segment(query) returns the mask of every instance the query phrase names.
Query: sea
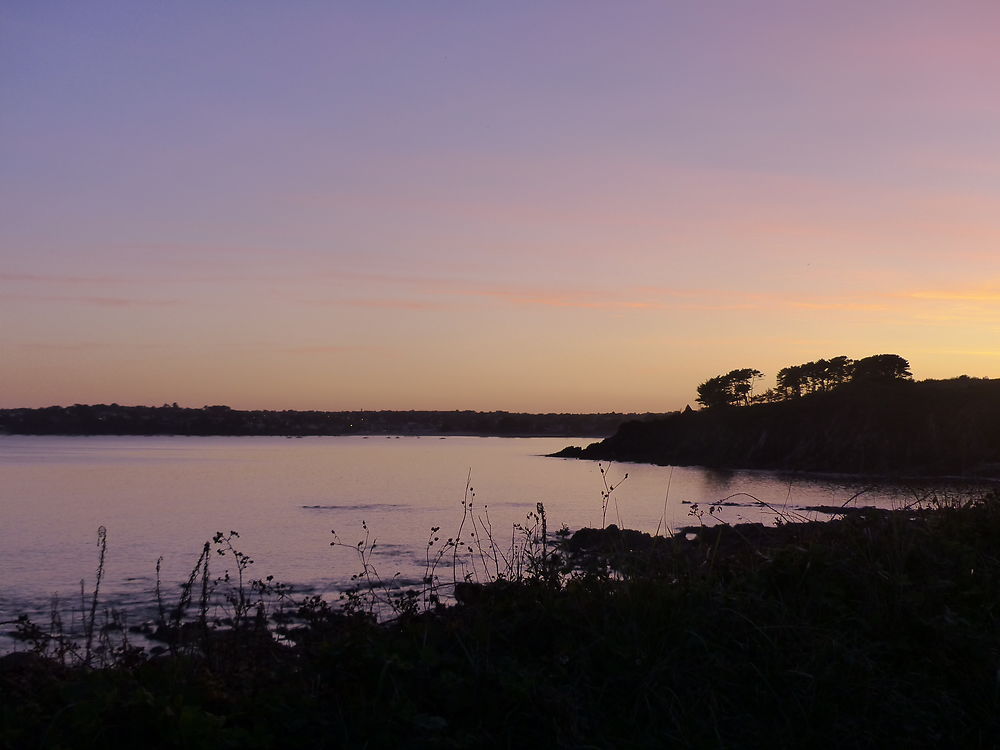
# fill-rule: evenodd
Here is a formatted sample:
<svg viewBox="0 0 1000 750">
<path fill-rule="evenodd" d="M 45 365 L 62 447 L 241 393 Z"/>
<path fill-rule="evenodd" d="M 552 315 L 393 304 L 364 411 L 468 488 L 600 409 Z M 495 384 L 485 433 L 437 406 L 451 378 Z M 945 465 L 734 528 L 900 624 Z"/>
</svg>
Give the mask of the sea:
<svg viewBox="0 0 1000 750">
<path fill-rule="evenodd" d="M 105 547 L 97 607 L 129 613 L 132 623 L 154 617 L 158 577 L 161 601 L 176 601 L 204 546 L 220 532 L 248 559 L 244 576 L 285 584 L 294 595 L 337 599 L 365 566 L 395 587 L 418 584 L 448 538 L 471 541 L 470 529 L 505 550 L 536 523 L 541 503 L 549 533 L 611 524 L 663 535 L 701 524 L 756 522 L 767 524 L 831 517 L 817 507 L 908 507 L 966 489 L 936 484 L 875 482 L 861 478 L 599 462 L 546 457 L 567 445 L 587 445 L 594 438 L 531 438 L 404 436 L 332 437 L 48 436 L 0 435 L 0 624 L 0 632 L 9 633 L 18 614 L 44 621 L 57 612 L 64 621 L 77 618 L 93 604 L 103 537 Z M 210 558 L 212 578 L 239 574 L 231 549 Z M 471 568 L 452 572 L 456 557 L 440 558 L 436 572 L 466 576 Z"/>
</svg>

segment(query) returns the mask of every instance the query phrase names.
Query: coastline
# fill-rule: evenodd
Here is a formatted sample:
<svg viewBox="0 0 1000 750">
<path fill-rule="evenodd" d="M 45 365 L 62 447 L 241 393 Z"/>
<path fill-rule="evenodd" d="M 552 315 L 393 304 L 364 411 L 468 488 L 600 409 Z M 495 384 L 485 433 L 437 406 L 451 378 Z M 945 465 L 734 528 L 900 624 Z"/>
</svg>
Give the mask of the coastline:
<svg viewBox="0 0 1000 750">
<path fill-rule="evenodd" d="M 1000 565 L 994 552 L 1000 535 L 1000 495 L 910 511 L 862 509 L 835 520 L 781 524 L 693 525 L 669 537 L 610 527 L 559 537 L 536 527 L 521 549 L 522 573 L 452 584 L 456 603 L 388 590 L 361 580 L 340 608 L 306 598 L 283 614 L 274 589 L 253 589 L 248 602 L 225 620 L 199 620 L 196 601 L 189 626 L 166 623 L 149 632 L 163 644 L 155 656 L 116 644 L 128 633 L 104 629 L 91 645 L 61 649 L 45 628 L 23 627 L 25 650 L 0 659 L 0 744 L 19 748 L 41 733 L 63 747 L 85 746 L 89 727 L 111 728 L 122 737 L 155 736 L 162 747 L 190 746 L 190 731 L 206 746 L 270 747 L 277 742 L 307 746 L 507 747 L 519 743 L 530 726 L 532 742 L 557 747 L 696 746 L 708 736 L 719 746 L 990 747 L 1000 736 L 1000 698 L 994 689 L 1000 648 L 993 612 Z M 380 622 L 372 614 L 386 595 L 396 614 Z"/>
</svg>

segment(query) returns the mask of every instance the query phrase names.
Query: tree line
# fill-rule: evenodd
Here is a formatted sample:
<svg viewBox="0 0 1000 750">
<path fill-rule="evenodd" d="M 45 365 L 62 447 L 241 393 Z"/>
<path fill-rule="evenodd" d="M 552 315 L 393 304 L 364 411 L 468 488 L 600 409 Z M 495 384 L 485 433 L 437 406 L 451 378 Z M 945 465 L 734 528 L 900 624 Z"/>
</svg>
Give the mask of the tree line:
<svg viewBox="0 0 1000 750">
<path fill-rule="evenodd" d="M 814 393 L 828 391 L 851 382 L 884 382 L 912 380 L 909 362 L 897 354 L 879 354 L 855 360 L 843 355 L 785 367 L 777 372 L 776 386 L 760 394 L 753 394 L 754 383 L 764 377 L 762 372 L 753 368 L 740 368 L 708 379 L 697 387 L 697 402 L 706 408 L 729 406 L 743 406 L 758 403 L 773 403 L 797 398 Z"/>
<path fill-rule="evenodd" d="M 171 403 L 160 406 L 125 406 L 115 403 L 34 408 L 0 409 L 0 434 L 133 435 L 480 435 L 515 436 L 605 436 L 613 434 L 624 421 L 662 416 L 650 414 L 543 414 L 465 411 L 345 411 L 237 410 L 221 404 L 188 409 Z"/>
</svg>

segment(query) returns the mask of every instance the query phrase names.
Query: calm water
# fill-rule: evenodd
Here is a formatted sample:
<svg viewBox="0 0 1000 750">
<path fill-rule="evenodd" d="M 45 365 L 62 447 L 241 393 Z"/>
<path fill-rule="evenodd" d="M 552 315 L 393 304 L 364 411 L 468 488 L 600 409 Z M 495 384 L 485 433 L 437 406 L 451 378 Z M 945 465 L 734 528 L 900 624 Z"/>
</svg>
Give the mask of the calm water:
<svg viewBox="0 0 1000 750">
<path fill-rule="evenodd" d="M 300 589 L 334 595 L 357 566 L 351 550 L 329 546 L 334 529 L 341 540 L 352 544 L 363 538 L 362 520 L 378 540 L 376 562 L 383 576 L 419 577 L 424 569 L 424 552 L 430 527 L 442 526 L 442 537 L 456 533 L 467 481 L 470 476 L 477 507 L 487 506 L 494 529 L 509 539 L 511 526 L 544 501 L 551 529 L 600 525 L 602 480 L 597 463 L 542 457 L 568 444 L 588 444 L 588 439 L 318 437 L 301 439 L 208 437 L 0 437 L 0 622 L 24 611 L 43 612 L 54 595 L 69 603 L 78 603 L 81 577 L 91 587 L 97 558 L 96 533 L 101 524 L 109 531 L 103 602 L 109 606 L 151 604 L 157 557 L 163 556 L 162 578 L 173 584 L 186 578 L 204 543 L 217 531 L 238 530 L 240 548 L 254 558 L 253 576 L 271 575 Z M 708 504 L 741 492 L 793 513 L 803 506 L 842 504 L 866 486 L 850 479 L 817 481 L 759 472 L 729 472 L 623 464 L 610 467 L 609 475 L 615 484 L 627 470 L 629 477 L 614 493 L 607 520 L 653 533 L 662 518 L 673 529 L 693 522 L 690 503 Z M 725 520 L 773 522 L 774 513 L 739 495 L 718 510 Z M 905 504 L 915 496 L 905 489 L 884 487 L 866 491 L 859 503 L 889 507 Z"/>
</svg>

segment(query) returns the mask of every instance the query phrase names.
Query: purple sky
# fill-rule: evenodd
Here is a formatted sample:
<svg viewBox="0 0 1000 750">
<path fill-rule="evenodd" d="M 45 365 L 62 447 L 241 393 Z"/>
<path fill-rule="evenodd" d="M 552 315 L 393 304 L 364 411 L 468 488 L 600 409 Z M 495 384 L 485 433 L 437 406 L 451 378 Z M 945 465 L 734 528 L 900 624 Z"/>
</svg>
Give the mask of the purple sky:
<svg viewBox="0 0 1000 750">
<path fill-rule="evenodd" d="M 692 402 L 697 383 L 735 367 L 777 368 L 818 357 L 893 352 L 909 357 L 917 378 L 1000 374 L 1000 3 L 883 2 L 159 3 L 131 2 L 9 3 L 0 19 L 0 407 L 82 402 L 227 404 L 248 408 L 458 408 L 545 411 L 663 411 Z"/>
</svg>

